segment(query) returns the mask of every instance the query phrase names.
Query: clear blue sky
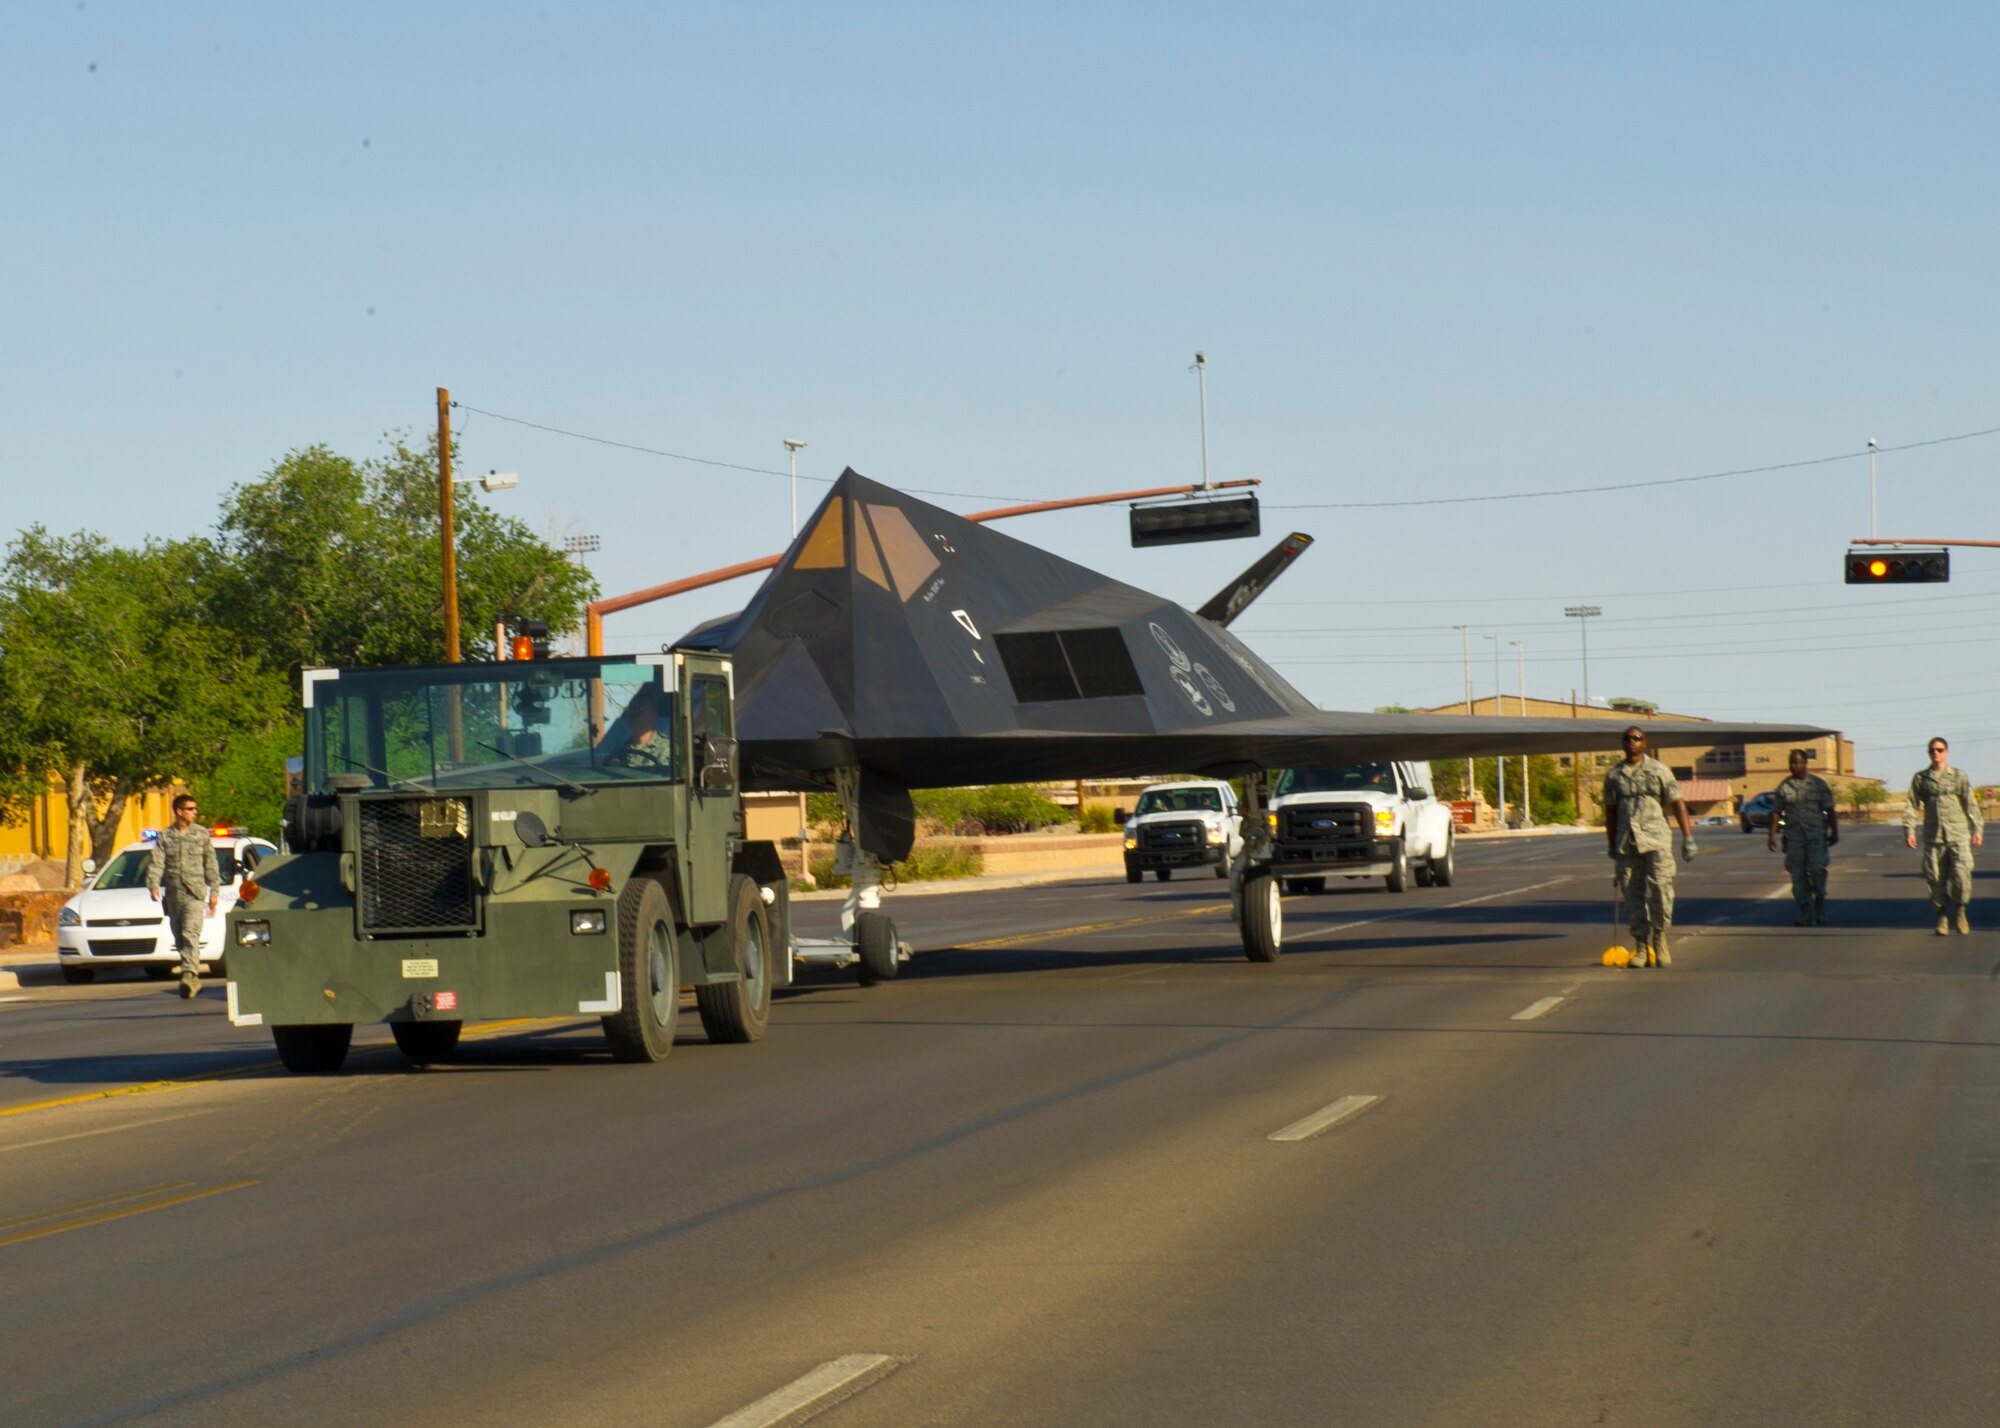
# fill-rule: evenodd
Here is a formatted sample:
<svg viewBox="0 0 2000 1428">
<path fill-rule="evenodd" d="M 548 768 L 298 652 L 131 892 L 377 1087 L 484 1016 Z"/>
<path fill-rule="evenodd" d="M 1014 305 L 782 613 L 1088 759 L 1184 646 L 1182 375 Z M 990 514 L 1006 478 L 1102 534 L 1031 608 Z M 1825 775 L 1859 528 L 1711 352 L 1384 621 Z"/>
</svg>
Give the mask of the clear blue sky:
<svg viewBox="0 0 2000 1428">
<path fill-rule="evenodd" d="M 1387 5 L 347 4 L 335 7 L 21 0 L 0 63 L 8 161 L 0 354 L 0 477 L 12 521 L 133 541 L 208 529 L 224 492 L 312 442 L 365 457 L 388 429 L 426 430 L 440 384 L 471 407 L 640 446 L 782 474 L 784 436 L 801 437 L 802 504 L 846 465 L 959 509 L 1199 477 L 1194 349 L 1206 349 L 1212 471 L 1263 478 L 1267 540 L 1298 527 L 1319 543 L 1238 628 L 1315 700 L 1338 709 L 1458 698 L 1461 622 L 1472 624 L 1476 691 L 1494 687 L 1490 636 L 1524 641 L 1530 694 L 1564 697 L 1582 682 L 1573 603 L 1592 602 L 1590 689 L 1720 717 L 1808 718 L 1858 739 L 1862 771 L 1902 780 L 1941 731 L 1976 778 L 2000 782 L 1993 662 L 2000 552 L 1960 552 L 1951 586 L 1851 592 L 1838 582 L 1843 541 L 1868 529 L 1866 438 L 1891 448 L 2000 426 L 1991 137 L 2000 127 L 1995 14 L 1962 5 Z M 785 477 L 646 455 L 463 413 L 466 467 L 519 471 L 520 488 L 491 498 L 545 532 L 601 534 L 593 569 L 609 594 L 778 550 L 790 534 Z M 1999 435 L 1886 453 L 1879 462 L 1881 533 L 2000 538 Z M 1010 533 L 1196 604 L 1257 553 L 1249 542 L 1133 553 L 1120 508 L 1010 522 Z M 613 618 L 613 646 L 652 646 L 746 596 L 745 587 Z M 1651 489 L 1437 506 L 1356 506 L 1658 481 L 1847 454 L 1847 461 Z"/>
</svg>

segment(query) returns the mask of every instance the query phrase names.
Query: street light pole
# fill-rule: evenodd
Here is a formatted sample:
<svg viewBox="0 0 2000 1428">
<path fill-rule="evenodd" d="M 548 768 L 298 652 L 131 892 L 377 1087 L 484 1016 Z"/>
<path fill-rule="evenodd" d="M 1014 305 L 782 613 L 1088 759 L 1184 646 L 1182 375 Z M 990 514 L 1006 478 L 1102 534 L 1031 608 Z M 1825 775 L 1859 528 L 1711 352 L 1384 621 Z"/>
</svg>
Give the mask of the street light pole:
<svg viewBox="0 0 2000 1428">
<path fill-rule="evenodd" d="M 804 440 L 787 438 L 782 441 L 788 451 L 790 470 L 792 536 L 796 538 L 798 526 L 796 461 L 797 451 L 808 444 Z"/>
<path fill-rule="evenodd" d="M 1469 625 L 1460 624 L 1453 627 L 1461 633 L 1464 670 L 1465 707 L 1468 718 L 1474 713 L 1472 698 L 1472 680 L 1470 670 L 1469 639 Z M 1466 763 L 1466 782 L 1465 797 L 1469 801 L 1475 798 L 1474 771 L 1473 759 L 1468 756 Z"/>
<path fill-rule="evenodd" d="M 1193 369 L 1198 379 L 1198 395 L 1200 418 L 1202 485 L 1205 490 L 1212 487 L 1209 474 L 1208 453 L 1206 434 L 1205 395 L 1205 353 L 1199 350 L 1195 353 Z"/>
<path fill-rule="evenodd" d="M 1500 824 L 1503 828 L 1507 825 L 1505 781 L 1505 757 L 1496 757 L 1497 795 Z M 1500 640 L 1497 635 L 1489 634 L 1481 636 L 1493 642 L 1495 690 L 1495 711 L 1497 716 L 1501 712 Z"/>
<path fill-rule="evenodd" d="M 451 471 L 450 402 L 447 388 L 440 387 L 435 391 L 437 399 L 444 634 L 445 662 L 456 663 L 461 661 L 453 502 L 454 489 Z"/>
<path fill-rule="evenodd" d="M 1522 826 L 1532 827 L 1532 806 L 1528 756 L 1523 753 L 1521 760 L 1520 800 L 1522 811 Z M 1517 651 L 1517 678 L 1519 682 L 1519 702 L 1521 715 L 1525 718 L 1528 713 L 1525 694 L 1524 643 L 1520 639 L 1509 642 Z"/>
<path fill-rule="evenodd" d="M 1588 619 L 1602 615 L 1601 607 L 1596 605 L 1578 605 L 1565 607 L 1565 616 L 1579 618 L 1582 640 L 1583 690 L 1584 705 L 1589 706 L 1587 627 Z"/>
<path fill-rule="evenodd" d="M 1871 540 L 1877 535 L 1877 497 L 1876 470 L 1877 440 L 1871 436 L 1866 443 L 1869 459 L 1870 531 Z"/>
</svg>

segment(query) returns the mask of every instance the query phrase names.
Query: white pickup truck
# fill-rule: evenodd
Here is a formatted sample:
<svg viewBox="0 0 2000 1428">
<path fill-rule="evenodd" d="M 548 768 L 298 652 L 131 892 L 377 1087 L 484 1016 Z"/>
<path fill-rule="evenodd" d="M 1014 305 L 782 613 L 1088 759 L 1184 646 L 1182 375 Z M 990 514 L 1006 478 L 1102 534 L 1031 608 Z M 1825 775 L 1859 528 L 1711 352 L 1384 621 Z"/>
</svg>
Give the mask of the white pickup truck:
<svg viewBox="0 0 2000 1428">
<path fill-rule="evenodd" d="M 1161 882 L 1170 879 L 1174 870 L 1212 866 L 1216 878 L 1226 878 L 1242 847 L 1240 817 L 1233 787 L 1224 781 L 1199 780 L 1157 784 L 1143 789 L 1132 813 L 1119 815 L 1124 822 L 1124 858 L 1128 882 L 1138 883 L 1150 869 Z"/>
<path fill-rule="evenodd" d="M 1435 797 L 1428 762 L 1359 762 L 1335 768 L 1286 770 L 1277 776 L 1267 816 L 1272 834 L 1271 863 L 1287 892 L 1323 893 L 1328 876 L 1360 877 L 1381 876 L 1390 892 L 1406 892 L 1413 874 L 1418 885 L 1450 886 L 1454 878 L 1454 838 L 1450 807 Z"/>
</svg>

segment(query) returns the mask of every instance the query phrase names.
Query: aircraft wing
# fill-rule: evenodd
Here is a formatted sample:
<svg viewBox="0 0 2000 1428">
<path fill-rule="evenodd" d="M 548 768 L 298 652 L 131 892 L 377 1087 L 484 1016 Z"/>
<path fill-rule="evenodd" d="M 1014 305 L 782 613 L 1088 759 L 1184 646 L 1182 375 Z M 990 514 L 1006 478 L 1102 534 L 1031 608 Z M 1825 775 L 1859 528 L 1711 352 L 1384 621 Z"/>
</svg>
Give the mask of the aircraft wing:
<svg viewBox="0 0 2000 1428">
<path fill-rule="evenodd" d="M 1617 750 L 1624 721 L 1347 713 L 1319 709 L 1230 631 L 1175 604 L 848 471 L 844 473 L 746 608 L 683 639 L 735 655 L 738 734 L 748 788 L 826 785 L 837 768 L 860 768 L 882 807 L 914 788 L 1176 773 L 1221 775 L 1364 758 L 1434 758 Z M 1829 732 L 1810 725 L 1636 719 L 1655 745 L 1794 742 Z"/>
</svg>

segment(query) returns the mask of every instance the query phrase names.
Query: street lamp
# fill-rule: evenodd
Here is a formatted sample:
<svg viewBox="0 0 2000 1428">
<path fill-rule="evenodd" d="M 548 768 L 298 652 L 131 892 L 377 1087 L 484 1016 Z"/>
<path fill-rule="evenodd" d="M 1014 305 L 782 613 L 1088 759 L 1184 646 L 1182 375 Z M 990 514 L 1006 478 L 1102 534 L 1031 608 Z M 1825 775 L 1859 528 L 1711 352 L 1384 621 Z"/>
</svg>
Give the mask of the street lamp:
<svg viewBox="0 0 2000 1428">
<path fill-rule="evenodd" d="M 796 470 L 797 451 L 808 445 L 805 440 L 787 438 L 782 441 L 788 452 L 790 471 L 792 537 L 796 537 L 798 529 Z"/>
<path fill-rule="evenodd" d="M 1506 827 L 1505 762 L 1504 757 L 1496 757 L 1498 811 L 1501 827 Z M 1481 636 L 1493 642 L 1496 716 L 1501 712 L 1500 640 L 1497 635 L 1489 634 Z"/>
<path fill-rule="evenodd" d="M 1205 395 L 1205 352 L 1197 350 L 1194 356 L 1194 363 L 1191 369 L 1197 376 L 1200 419 L 1202 482 L 1204 489 L 1212 485 L 1209 475 L 1208 452 L 1206 436 Z"/>
<path fill-rule="evenodd" d="M 1582 638 L 1583 696 L 1585 705 L 1589 707 L 1590 701 L 1588 682 L 1587 625 L 1587 619 L 1602 615 L 1601 607 L 1594 605 L 1565 606 L 1565 616 L 1579 618 Z"/>
<path fill-rule="evenodd" d="M 1520 796 L 1523 827 L 1532 827 L 1532 805 L 1529 773 L 1528 756 L 1524 753 L 1521 757 L 1521 773 Z M 1525 694 L 1524 643 L 1520 640 L 1513 640 L 1509 642 L 1517 651 L 1517 677 L 1519 684 L 1520 714 L 1525 718 L 1528 713 Z"/>
</svg>

